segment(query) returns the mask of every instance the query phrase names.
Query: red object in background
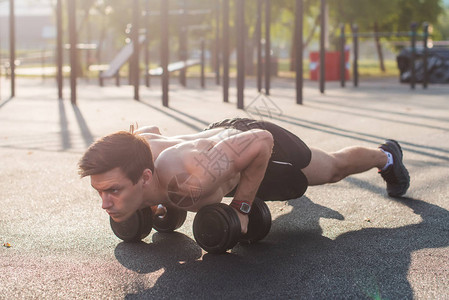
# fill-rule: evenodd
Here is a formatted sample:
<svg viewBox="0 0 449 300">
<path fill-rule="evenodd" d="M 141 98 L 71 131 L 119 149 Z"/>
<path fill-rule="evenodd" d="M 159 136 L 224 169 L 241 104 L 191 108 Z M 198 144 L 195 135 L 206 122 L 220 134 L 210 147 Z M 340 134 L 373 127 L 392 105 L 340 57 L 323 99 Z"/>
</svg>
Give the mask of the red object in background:
<svg viewBox="0 0 449 300">
<path fill-rule="evenodd" d="M 340 80 L 340 51 L 336 51 L 332 52 L 325 52 L 325 81 L 335 81 Z M 310 52 L 310 64 L 309 68 L 310 72 L 310 80 L 319 80 L 320 62 L 320 56 L 318 51 Z M 345 80 L 350 80 L 349 65 L 349 51 L 345 51 Z"/>
</svg>

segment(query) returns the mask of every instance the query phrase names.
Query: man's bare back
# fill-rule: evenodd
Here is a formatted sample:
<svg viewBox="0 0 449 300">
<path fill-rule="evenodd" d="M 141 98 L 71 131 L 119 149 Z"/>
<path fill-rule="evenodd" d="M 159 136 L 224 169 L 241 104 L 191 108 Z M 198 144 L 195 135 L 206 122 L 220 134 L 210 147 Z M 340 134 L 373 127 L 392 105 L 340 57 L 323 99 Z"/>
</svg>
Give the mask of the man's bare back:
<svg viewBox="0 0 449 300">
<path fill-rule="evenodd" d="M 258 143 L 262 141 L 261 136 L 267 136 L 267 132 L 260 130 L 253 130 L 245 132 L 234 129 L 219 128 L 190 135 L 167 137 L 160 135 L 153 127 L 149 133 L 145 128 L 140 130 L 142 136 L 146 138 L 149 143 L 154 157 L 155 167 L 154 175 L 159 179 L 159 188 L 165 192 L 163 199 L 151 199 L 151 202 L 168 203 L 189 211 L 197 211 L 205 205 L 221 202 L 223 197 L 231 191 L 238 185 L 241 178 L 240 173 L 245 169 L 243 165 L 248 165 L 248 157 L 257 151 Z M 264 168 L 258 177 L 263 178 Z M 254 186 L 254 195 L 258 188 Z"/>
</svg>

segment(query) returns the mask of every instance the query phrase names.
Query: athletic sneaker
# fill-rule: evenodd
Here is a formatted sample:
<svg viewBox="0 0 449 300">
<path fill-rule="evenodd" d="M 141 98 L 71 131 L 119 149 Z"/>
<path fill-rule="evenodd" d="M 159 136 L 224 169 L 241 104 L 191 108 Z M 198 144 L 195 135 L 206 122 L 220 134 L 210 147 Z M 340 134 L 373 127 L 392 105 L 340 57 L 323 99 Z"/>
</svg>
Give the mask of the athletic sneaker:
<svg viewBox="0 0 449 300">
<path fill-rule="evenodd" d="M 409 187 L 410 181 L 409 173 L 403 164 L 403 155 L 402 150 L 398 142 L 390 139 L 385 141 L 385 143 L 380 145 L 380 148 L 387 152 L 391 153 L 393 156 L 393 164 L 389 166 L 386 170 L 378 171 L 386 182 L 388 195 L 394 197 L 398 197 L 404 195 Z"/>
</svg>

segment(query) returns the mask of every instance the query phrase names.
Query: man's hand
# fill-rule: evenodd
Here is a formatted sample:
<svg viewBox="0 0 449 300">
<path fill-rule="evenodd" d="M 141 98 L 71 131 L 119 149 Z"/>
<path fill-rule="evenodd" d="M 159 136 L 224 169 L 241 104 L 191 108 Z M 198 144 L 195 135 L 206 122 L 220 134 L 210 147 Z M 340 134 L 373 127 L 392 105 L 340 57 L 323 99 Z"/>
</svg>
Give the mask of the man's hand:
<svg viewBox="0 0 449 300">
<path fill-rule="evenodd" d="M 145 127 L 141 127 L 135 130 L 134 131 L 135 134 L 150 133 L 154 134 L 161 135 L 160 129 L 156 126 L 143 126 Z"/>
<path fill-rule="evenodd" d="M 248 227 L 249 219 L 248 215 L 243 214 L 236 209 L 232 207 L 235 212 L 236 212 L 238 217 L 240 221 L 241 226 L 241 230 L 242 234 L 246 234 L 247 232 Z"/>
<path fill-rule="evenodd" d="M 152 210 L 154 216 L 163 216 L 167 213 L 167 209 L 162 205 L 158 204 L 160 205 L 151 206 L 151 210 Z"/>
</svg>

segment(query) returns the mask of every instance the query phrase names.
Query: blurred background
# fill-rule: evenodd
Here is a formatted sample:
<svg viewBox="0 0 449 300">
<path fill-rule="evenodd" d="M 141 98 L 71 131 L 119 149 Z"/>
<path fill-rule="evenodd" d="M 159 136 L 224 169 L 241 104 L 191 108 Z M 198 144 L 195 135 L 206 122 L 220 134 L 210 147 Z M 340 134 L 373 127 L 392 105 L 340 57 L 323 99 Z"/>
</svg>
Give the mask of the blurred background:
<svg viewBox="0 0 449 300">
<path fill-rule="evenodd" d="M 340 26 L 344 25 L 347 33 L 355 23 L 360 32 L 396 33 L 410 31 L 410 25 L 415 21 L 419 31 L 424 21 L 429 24 L 429 48 L 449 48 L 449 0 L 334 0 L 329 2 L 323 17 L 327 20 L 326 35 L 326 51 L 338 51 L 339 44 Z M 56 0 L 0 0 L 0 76 L 7 77 L 9 70 L 9 29 L 10 3 L 14 3 L 16 20 L 16 72 L 17 76 L 55 77 L 56 25 Z M 132 1 L 110 0 L 76 0 L 76 12 L 79 55 L 79 76 L 85 78 L 98 77 L 98 72 L 105 69 L 117 55 L 130 41 L 133 8 Z M 235 48 L 236 44 L 235 15 L 235 1 L 223 0 L 169 0 L 170 61 L 200 57 L 200 40 L 205 40 L 205 56 L 207 60 L 206 74 L 213 76 L 222 33 L 222 12 L 224 2 L 229 1 L 231 76 L 235 73 Z M 294 73 L 295 0 L 271 0 L 271 47 L 276 76 L 293 77 Z M 402 49 L 410 46 L 410 38 L 391 35 L 378 37 L 359 37 L 359 76 L 399 76 L 396 58 Z M 148 46 L 150 67 L 159 66 L 160 48 L 160 10 L 161 0 L 141 0 L 140 34 L 145 35 L 145 30 L 149 30 Z M 320 0 L 304 0 L 304 78 L 310 78 L 310 54 L 319 50 L 320 26 Z M 246 47 L 246 72 L 248 76 L 255 75 L 256 47 L 257 0 L 245 1 Z M 63 43 L 68 44 L 67 1 L 63 1 Z M 69 72 L 68 63 L 68 51 L 64 51 L 64 72 Z M 180 49 L 180 36 L 187 37 L 187 49 Z M 347 46 L 351 58 L 353 54 L 351 41 L 347 40 Z M 199 73 L 199 65 L 190 69 L 190 74 Z M 127 65 L 119 71 L 127 75 Z"/>
</svg>

